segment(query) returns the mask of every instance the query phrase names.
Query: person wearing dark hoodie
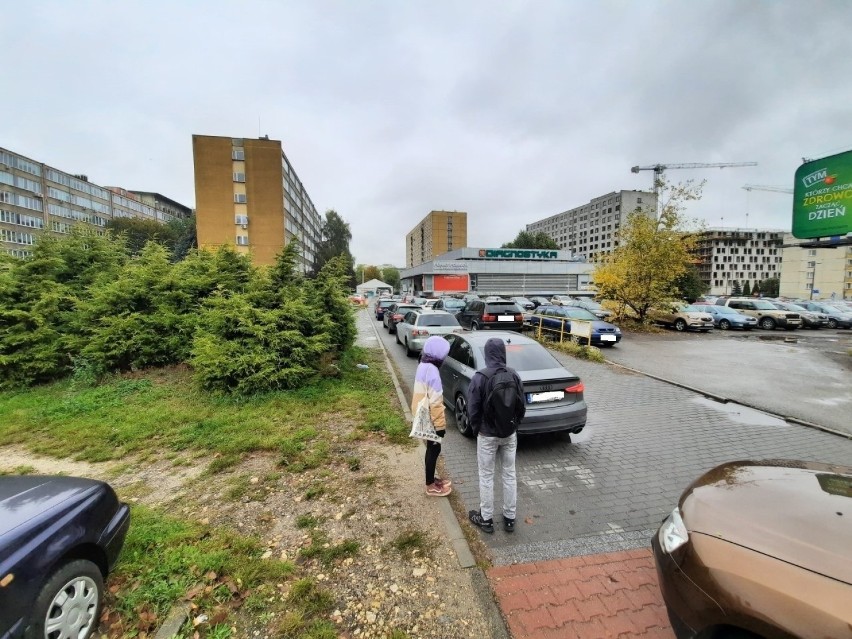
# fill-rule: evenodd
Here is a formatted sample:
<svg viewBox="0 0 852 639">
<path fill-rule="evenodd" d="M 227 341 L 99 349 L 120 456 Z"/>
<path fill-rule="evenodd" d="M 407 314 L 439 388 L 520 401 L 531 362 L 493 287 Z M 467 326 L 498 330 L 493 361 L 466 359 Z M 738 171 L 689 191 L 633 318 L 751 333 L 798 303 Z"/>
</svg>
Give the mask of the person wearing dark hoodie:
<svg viewBox="0 0 852 639">
<path fill-rule="evenodd" d="M 477 437 L 477 455 L 480 491 L 480 510 L 469 510 L 469 520 L 486 533 L 494 533 L 493 515 L 495 463 L 500 458 L 503 500 L 502 513 L 505 532 L 514 532 L 516 515 L 517 485 L 515 464 L 517 445 L 517 426 L 524 417 L 525 406 L 522 382 L 516 371 L 506 365 L 506 345 L 502 339 L 492 338 L 486 342 L 484 349 L 486 368 L 475 373 L 468 388 L 467 399 L 468 414 L 472 431 Z M 486 402 L 490 388 L 496 388 L 497 383 L 489 385 L 498 373 L 506 382 L 514 378 L 515 389 L 507 382 L 504 396 L 515 400 L 508 403 L 513 414 L 497 416 L 494 410 L 486 411 Z"/>
<path fill-rule="evenodd" d="M 446 422 L 444 410 L 442 385 L 439 370 L 448 354 L 450 346 L 448 340 L 438 336 L 430 336 L 424 344 L 419 364 L 416 371 L 412 394 L 411 412 L 415 413 L 421 400 L 426 396 L 430 411 L 430 416 L 437 435 L 443 438 L 446 432 Z M 449 495 L 451 491 L 451 482 L 435 476 L 436 464 L 441 451 L 441 442 L 426 440 L 425 467 L 426 495 L 439 497 Z"/>
</svg>

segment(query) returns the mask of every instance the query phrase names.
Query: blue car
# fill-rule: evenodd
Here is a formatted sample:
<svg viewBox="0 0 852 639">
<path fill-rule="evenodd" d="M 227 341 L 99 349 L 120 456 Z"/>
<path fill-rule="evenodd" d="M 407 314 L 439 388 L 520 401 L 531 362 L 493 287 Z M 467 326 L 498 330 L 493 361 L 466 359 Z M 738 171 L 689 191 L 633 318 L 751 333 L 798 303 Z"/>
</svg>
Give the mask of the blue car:
<svg viewBox="0 0 852 639">
<path fill-rule="evenodd" d="M 714 327 L 724 330 L 736 329 L 749 330 L 758 326 L 756 318 L 739 312 L 735 309 L 730 307 L 714 305 L 691 305 L 700 311 L 708 313 L 713 316 Z"/>
<path fill-rule="evenodd" d="M 32 476 L 0 476 L 0 634 L 1 638 L 37 637 L 41 638 L 70 637 L 86 639 L 96 633 L 99 622 L 105 580 L 117 559 L 129 527 L 130 517 L 128 506 L 120 502 L 112 488 L 104 482 L 84 478 Z"/>
<path fill-rule="evenodd" d="M 540 330 L 554 334 L 558 332 L 563 332 L 567 335 L 571 329 L 571 320 L 579 320 L 591 322 L 591 345 L 602 347 L 611 347 L 621 341 L 622 335 L 621 330 L 611 323 L 601 320 L 588 310 L 572 306 L 542 305 L 532 313 L 526 316 L 526 324 L 534 330 Z M 577 342 L 584 343 L 588 341 L 584 338 L 576 338 Z"/>
</svg>

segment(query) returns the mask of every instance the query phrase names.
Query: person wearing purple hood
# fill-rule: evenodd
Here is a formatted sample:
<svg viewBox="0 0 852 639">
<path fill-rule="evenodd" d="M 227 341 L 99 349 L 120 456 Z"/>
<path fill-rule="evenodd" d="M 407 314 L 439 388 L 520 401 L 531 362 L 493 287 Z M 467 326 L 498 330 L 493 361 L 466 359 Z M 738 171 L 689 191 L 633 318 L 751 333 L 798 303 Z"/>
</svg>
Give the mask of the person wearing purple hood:
<svg viewBox="0 0 852 639">
<path fill-rule="evenodd" d="M 430 416 L 437 435 L 443 438 L 446 432 L 446 422 L 444 410 L 442 382 L 438 371 L 448 354 L 450 346 L 448 340 L 438 336 L 430 336 L 424 344 L 419 364 L 416 371 L 412 394 L 411 412 L 415 413 L 421 400 L 426 397 L 430 410 Z M 436 465 L 441 449 L 441 443 L 426 439 L 425 466 L 426 495 L 440 497 L 449 495 L 451 491 L 451 482 L 435 476 Z"/>
</svg>

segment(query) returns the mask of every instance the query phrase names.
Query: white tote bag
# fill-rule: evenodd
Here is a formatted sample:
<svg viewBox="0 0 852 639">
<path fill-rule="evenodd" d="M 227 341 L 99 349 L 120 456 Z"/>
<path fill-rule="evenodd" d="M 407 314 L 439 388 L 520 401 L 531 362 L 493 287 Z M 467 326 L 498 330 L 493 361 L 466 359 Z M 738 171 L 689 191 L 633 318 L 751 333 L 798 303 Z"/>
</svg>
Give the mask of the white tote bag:
<svg viewBox="0 0 852 639">
<path fill-rule="evenodd" d="M 409 436 L 412 437 L 439 442 L 442 439 L 437 434 L 431 419 L 430 406 L 427 397 L 423 397 L 417 406 L 413 419 L 413 425 Z"/>
</svg>

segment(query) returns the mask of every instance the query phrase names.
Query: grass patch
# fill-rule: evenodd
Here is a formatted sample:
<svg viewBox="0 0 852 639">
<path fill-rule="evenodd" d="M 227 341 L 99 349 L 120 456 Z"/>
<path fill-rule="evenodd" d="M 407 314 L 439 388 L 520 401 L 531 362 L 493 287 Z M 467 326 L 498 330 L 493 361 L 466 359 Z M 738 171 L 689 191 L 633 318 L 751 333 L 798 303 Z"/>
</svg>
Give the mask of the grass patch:
<svg viewBox="0 0 852 639">
<path fill-rule="evenodd" d="M 9 470 L 0 470 L 0 475 L 27 475 L 36 474 L 37 469 L 35 467 L 28 465 L 20 465 Z"/>
<path fill-rule="evenodd" d="M 346 462 L 348 467 L 350 471 L 355 472 L 361 469 L 361 464 L 360 459 L 356 457 L 351 456 L 346 458 Z"/>
<path fill-rule="evenodd" d="M 240 456 L 236 454 L 226 454 L 215 457 L 210 463 L 204 473 L 206 475 L 213 475 L 224 471 L 236 465 L 240 462 Z"/>
<path fill-rule="evenodd" d="M 322 588 L 311 578 L 303 578 L 294 583 L 286 599 L 288 612 L 284 616 L 278 626 L 278 636 L 284 639 L 337 639 L 338 633 L 333 623 L 323 618 L 334 609 L 334 601 L 330 593 Z"/>
<path fill-rule="evenodd" d="M 596 347 L 587 345 L 582 345 L 571 342 L 554 342 L 546 344 L 548 347 L 558 351 L 580 359 L 594 362 L 603 363 L 605 359 L 600 349 Z"/>
<path fill-rule="evenodd" d="M 329 541 L 325 533 L 316 529 L 312 529 L 310 534 L 311 538 L 311 545 L 300 549 L 299 555 L 307 559 L 317 559 L 325 565 L 329 565 L 338 559 L 353 556 L 357 554 L 360 547 L 357 541 L 349 540 L 345 540 L 338 544 L 332 545 Z"/>
<path fill-rule="evenodd" d="M 305 499 L 309 500 L 313 500 L 325 494 L 326 490 L 324 486 L 320 485 L 316 485 L 308 488 L 305 494 Z"/>
<path fill-rule="evenodd" d="M 412 529 L 404 531 L 397 536 L 390 544 L 391 548 L 404 555 L 413 555 L 418 554 L 428 556 L 433 546 L 433 542 L 429 538 L 427 534 L 419 530 Z"/>
<path fill-rule="evenodd" d="M 297 528 L 301 529 L 314 528 L 318 526 L 320 522 L 319 518 L 311 514 L 306 514 L 298 516 L 295 523 Z"/>
</svg>

